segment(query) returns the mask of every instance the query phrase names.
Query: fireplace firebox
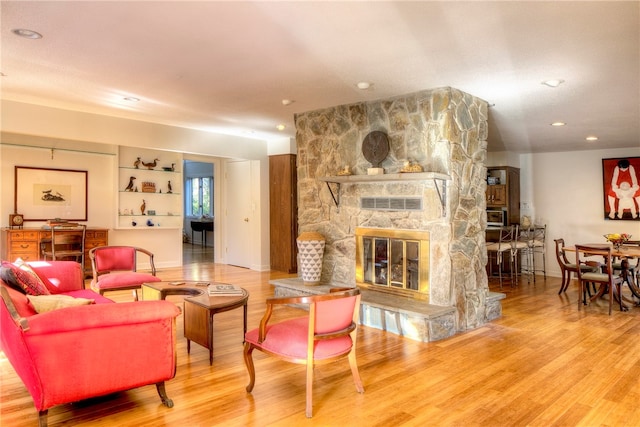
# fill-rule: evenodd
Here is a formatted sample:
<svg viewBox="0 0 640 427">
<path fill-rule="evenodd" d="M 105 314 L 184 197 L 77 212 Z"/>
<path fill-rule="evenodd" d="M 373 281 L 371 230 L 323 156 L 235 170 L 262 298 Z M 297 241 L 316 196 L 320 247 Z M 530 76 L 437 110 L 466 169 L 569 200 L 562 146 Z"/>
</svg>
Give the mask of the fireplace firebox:
<svg viewBox="0 0 640 427">
<path fill-rule="evenodd" d="M 429 294 L 429 231 L 370 228 L 357 228 L 355 233 L 356 239 L 356 282 L 358 286 L 368 289 L 402 295 L 422 300 L 428 300 Z"/>
</svg>

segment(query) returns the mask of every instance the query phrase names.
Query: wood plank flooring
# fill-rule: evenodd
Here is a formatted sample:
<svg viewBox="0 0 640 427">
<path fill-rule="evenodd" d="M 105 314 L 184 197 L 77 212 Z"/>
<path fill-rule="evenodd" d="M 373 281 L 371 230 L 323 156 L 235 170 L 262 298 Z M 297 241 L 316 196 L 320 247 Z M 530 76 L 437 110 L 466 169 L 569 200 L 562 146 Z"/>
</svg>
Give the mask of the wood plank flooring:
<svg viewBox="0 0 640 427">
<path fill-rule="evenodd" d="M 207 349 L 193 343 L 188 356 L 182 332 L 182 316 L 178 317 L 177 376 L 167 383 L 167 392 L 176 405 L 172 408 L 163 407 L 153 385 L 87 401 L 53 407 L 49 412 L 49 426 L 100 426 L 465 426 L 640 426 L 640 308 L 635 307 L 625 313 L 617 311 L 608 317 L 606 300 L 578 311 L 575 281 L 565 295 L 557 296 L 560 279 L 539 277 L 535 285 L 524 282 L 514 289 L 504 288 L 503 317 L 477 329 L 435 343 L 420 343 L 367 327 L 360 327 L 358 338 L 358 362 L 365 389 L 365 394 L 357 394 L 346 361 L 317 367 L 314 388 L 314 418 L 305 419 L 305 376 L 303 367 L 279 361 L 255 352 L 256 384 L 252 394 L 245 391 L 248 378 L 242 357 L 242 309 L 216 315 L 214 322 L 214 363 L 209 367 Z M 161 270 L 158 275 L 165 279 L 215 280 L 238 284 L 249 290 L 249 328 L 257 326 L 264 309 L 264 300 L 273 293 L 269 279 L 290 276 L 275 272 L 258 272 L 214 263 L 186 263 L 182 268 Z M 0 352 L 0 426 L 37 426 L 37 415 L 30 396 L 4 356 Z M 297 309 L 284 308 L 276 313 L 281 319 L 299 314 Z M 128 292 L 107 295 L 120 302 L 132 300 Z M 170 297 L 178 305 L 182 305 L 182 297 Z M 69 386 L 74 386 L 71 373 L 60 373 L 69 376 Z"/>
</svg>

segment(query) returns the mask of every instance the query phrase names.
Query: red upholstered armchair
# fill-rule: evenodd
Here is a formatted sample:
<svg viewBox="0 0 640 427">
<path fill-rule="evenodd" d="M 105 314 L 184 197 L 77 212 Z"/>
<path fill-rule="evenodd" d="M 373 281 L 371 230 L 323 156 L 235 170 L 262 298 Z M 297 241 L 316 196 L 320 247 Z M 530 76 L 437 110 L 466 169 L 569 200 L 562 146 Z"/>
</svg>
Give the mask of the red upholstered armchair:
<svg viewBox="0 0 640 427">
<path fill-rule="evenodd" d="M 245 389 L 251 393 L 255 384 L 255 370 L 251 353 L 256 349 L 289 362 L 306 365 L 306 417 L 312 417 L 312 394 L 314 366 L 329 363 L 342 358 L 348 358 L 356 389 L 360 393 L 364 392 L 356 361 L 356 331 L 359 315 L 360 290 L 356 289 L 338 289 L 340 291 L 322 295 L 267 299 L 267 308 L 258 328 L 247 332 L 245 338 L 244 359 L 251 380 Z M 309 304 L 309 314 L 303 317 L 269 324 L 275 304 Z"/>
<path fill-rule="evenodd" d="M 37 312 L 27 296 L 0 279 L 0 347 L 31 395 L 39 415 L 40 426 L 46 426 L 48 409 L 54 406 L 151 384 L 155 384 L 165 406 L 172 407 L 174 403 L 166 396 L 164 382 L 175 376 L 176 366 L 175 343 L 176 339 L 175 320 L 180 311 L 176 305 L 168 301 L 148 301 L 116 303 L 90 290 L 84 289 L 80 264 L 72 261 L 42 261 L 29 264 L 45 284 L 49 293 L 45 296 L 59 295 L 94 300 L 94 304 L 73 306 Z"/>
<path fill-rule="evenodd" d="M 92 266 L 93 276 L 91 283 L 91 288 L 102 295 L 107 291 L 124 290 L 133 290 L 134 300 L 138 301 L 138 295 L 137 291 L 143 283 L 160 281 L 161 279 L 156 276 L 156 269 L 154 263 L 154 255 L 149 250 L 131 246 L 102 246 L 93 248 L 89 252 Z M 137 262 L 138 254 L 142 254 L 146 256 L 149 263 L 150 273 L 137 272 Z"/>
</svg>

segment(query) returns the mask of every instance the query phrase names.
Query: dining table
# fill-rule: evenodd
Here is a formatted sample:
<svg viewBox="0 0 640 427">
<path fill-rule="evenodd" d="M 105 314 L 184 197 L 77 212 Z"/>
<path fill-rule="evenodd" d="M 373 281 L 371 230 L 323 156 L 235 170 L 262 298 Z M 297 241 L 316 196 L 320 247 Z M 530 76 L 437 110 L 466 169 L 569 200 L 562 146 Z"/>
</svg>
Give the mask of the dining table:
<svg viewBox="0 0 640 427">
<path fill-rule="evenodd" d="M 640 241 L 630 241 L 625 244 L 619 245 L 614 245 L 610 243 L 584 243 L 583 246 L 587 246 L 599 249 L 607 249 L 611 246 L 612 250 L 611 255 L 615 258 L 620 258 L 620 276 L 623 277 L 633 295 L 640 300 L 640 284 L 630 269 L 629 259 L 640 259 Z M 576 250 L 575 246 L 569 246 L 564 248 L 565 251 L 570 252 L 575 252 Z M 640 302 L 631 301 L 626 298 L 622 298 L 632 304 L 639 306 Z"/>
</svg>

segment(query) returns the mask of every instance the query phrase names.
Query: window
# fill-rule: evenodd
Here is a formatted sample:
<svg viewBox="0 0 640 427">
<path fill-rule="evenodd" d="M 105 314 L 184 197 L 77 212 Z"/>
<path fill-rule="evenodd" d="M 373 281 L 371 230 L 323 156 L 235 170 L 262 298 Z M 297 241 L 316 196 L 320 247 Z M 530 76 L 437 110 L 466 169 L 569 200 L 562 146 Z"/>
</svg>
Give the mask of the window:
<svg viewBox="0 0 640 427">
<path fill-rule="evenodd" d="M 213 177 L 209 176 L 210 177 L 199 177 L 187 178 L 185 186 L 185 192 L 186 214 L 188 216 L 199 217 L 203 215 L 211 217 L 213 216 Z"/>
</svg>

